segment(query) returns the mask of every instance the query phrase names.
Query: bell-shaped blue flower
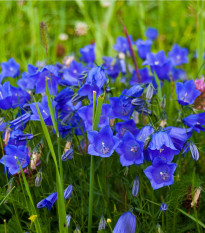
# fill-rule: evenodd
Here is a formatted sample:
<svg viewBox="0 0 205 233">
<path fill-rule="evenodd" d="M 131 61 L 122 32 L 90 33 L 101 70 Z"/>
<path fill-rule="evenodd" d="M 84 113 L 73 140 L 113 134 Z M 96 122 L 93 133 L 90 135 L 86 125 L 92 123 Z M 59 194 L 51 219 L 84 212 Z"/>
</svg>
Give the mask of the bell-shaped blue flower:
<svg viewBox="0 0 205 233">
<path fill-rule="evenodd" d="M 168 207 L 166 203 L 161 203 L 160 210 L 166 212 L 164 211 L 168 210 Z"/>
<path fill-rule="evenodd" d="M 187 76 L 185 71 L 181 69 L 172 67 L 171 70 L 172 80 L 175 81 L 180 80 L 185 81 L 186 80 L 186 76 Z"/>
<path fill-rule="evenodd" d="M 64 161 L 71 160 L 73 157 L 73 149 L 68 149 L 65 153 L 64 152 L 61 158 L 63 162 Z"/>
<path fill-rule="evenodd" d="M 165 160 L 158 157 L 156 158 L 155 158 L 151 166 L 147 167 L 144 171 L 145 174 L 150 181 L 152 186 L 154 190 L 157 189 L 158 189 L 164 186 L 168 186 L 174 183 L 174 173 L 177 165 L 174 163 L 166 163 L 166 161 Z"/>
<path fill-rule="evenodd" d="M 188 63 L 188 50 L 185 48 L 181 48 L 179 45 L 175 44 L 174 44 L 171 50 L 168 54 L 168 56 L 171 60 L 173 66 L 178 66 L 183 64 Z"/>
<path fill-rule="evenodd" d="M 80 60 L 86 63 L 94 63 L 95 59 L 95 44 L 91 44 L 93 45 L 88 45 L 83 48 L 82 48 L 79 50 L 81 55 L 81 56 Z"/>
<path fill-rule="evenodd" d="M 15 130 L 20 129 L 18 130 L 23 130 L 28 122 L 30 121 L 31 115 L 30 113 L 24 113 L 24 114 L 13 120 L 9 122 L 10 127 Z"/>
<path fill-rule="evenodd" d="M 2 70 L 1 73 L 1 77 L 0 84 L 2 80 L 5 77 L 9 77 L 14 78 L 19 76 L 20 72 L 20 65 L 13 59 L 15 58 L 11 58 L 6 62 L 2 62 L 1 65 Z"/>
<path fill-rule="evenodd" d="M 164 132 L 160 131 L 154 134 L 153 134 L 152 138 L 149 144 L 148 149 L 151 160 L 153 160 L 157 157 L 159 157 L 163 159 L 168 162 L 171 162 L 173 159 L 175 154 L 176 156 L 179 152 L 175 147 L 170 137 L 167 132 Z"/>
<path fill-rule="evenodd" d="M 205 127 L 202 126 L 205 126 L 205 112 L 202 113 L 196 114 L 192 114 L 187 117 L 183 119 L 184 124 L 196 131 L 198 134 L 201 131 L 205 131 Z"/>
<path fill-rule="evenodd" d="M 138 136 L 137 135 L 139 131 L 136 127 L 136 125 L 133 119 L 131 119 L 125 122 L 119 122 L 115 124 L 115 129 L 117 133 L 116 136 L 120 139 L 122 139 L 124 135 L 127 131 L 131 132 L 134 136 Z"/>
<path fill-rule="evenodd" d="M 155 83 L 156 83 L 156 82 L 154 78 L 155 77 L 149 74 L 149 69 L 147 67 L 143 67 L 145 68 L 139 69 L 139 70 L 141 81 L 141 83 L 146 83 L 148 84 L 152 82 L 153 81 Z M 138 84 L 137 75 L 136 76 L 136 71 L 134 70 L 132 74 L 132 77 L 129 83 L 130 85 L 134 85 Z M 155 84 L 154 84 L 154 86 L 157 90 L 157 85 Z"/>
<path fill-rule="evenodd" d="M 142 39 L 138 39 L 136 42 L 137 51 L 140 58 L 144 60 L 145 59 L 146 59 L 147 54 L 150 53 L 151 49 L 152 42 L 151 40 L 147 40 L 143 41 Z"/>
<path fill-rule="evenodd" d="M 178 103 L 182 105 L 186 105 L 193 104 L 195 100 L 201 93 L 200 91 L 195 88 L 195 84 L 193 80 L 190 80 L 183 83 L 180 82 L 176 83 L 176 90 Z"/>
<path fill-rule="evenodd" d="M 119 139 L 113 135 L 112 129 L 108 126 L 104 126 L 106 127 L 101 128 L 99 132 L 95 131 L 89 131 L 87 134 L 90 144 L 88 147 L 88 154 L 103 157 L 110 157 L 119 144 Z"/>
<path fill-rule="evenodd" d="M 126 212 L 122 214 L 118 220 L 113 231 L 113 233 L 135 233 L 136 225 L 136 217 L 130 212 Z"/>
<path fill-rule="evenodd" d="M 49 195 L 49 196 L 42 200 L 37 204 L 37 208 L 43 208 L 45 207 L 49 210 L 51 210 L 52 206 L 53 206 L 57 199 L 57 192 L 55 192 Z"/>
<path fill-rule="evenodd" d="M 145 33 L 145 35 L 148 39 L 153 40 L 155 40 L 157 38 L 158 34 L 158 30 L 154 28 L 150 27 L 148 27 Z"/>
<path fill-rule="evenodd" d="M 113 49 L 119 52 L 121 52 L 125 54 L 129 51 L 129 45 L 126 37 L 122 37 L 120 35 L 117 39 L 117 41 L 115 45 L 114 44 Z M 131 44 L 133 44 L 132 36 L 130 34 L 129 39 L 130 37 Z"/>
<path fill-rule="evenodd" d="M 170 81 L 170 77 L 169 74 L 171 66 L 171 62 L 170 59 L 167 58 L 164 51 L 159 51 L 159 52 L 155 54 L 153 53 L 148 53 L 146 59 L 143 63 L 143 65 L 149 65 L 153 73 L 154 72 L 155 72 L 160 80 L 166 80 Z"/>
<path fill-rule="evenodd" d="M 104 64 L 103 62 L 103 67 L 105 70 L 105 71 L 108 75 L 109 76 L 114 79 L 116 79 L 118 76 L 120 72 L 120 68 L 118 63 L 115 61 L 114 60 L 112 57 L 107 57 L 103 56 Z"/>
<path fill-rule="evenodd" d="M 136 136 L 132 135 L 129 131 L 125 133 L 122 139 L 122 140 L 116 149 L 116 151 L 120 156 L 120 162 L 122 165 L 123 166 L 129 166 L 133 164 L 142 164 L 144 160 L 143 152 L 143 148 L 144 144 L 141 142 L 135 139 L 135 137 Z"/>
<path fill-rule="evenodd" d="M 78 111 L 77 111 L 79 115 L 84 122 L 86 130 L 88 131 L 92 130 L 93 120 L 93 104 L 89 104 L 91 105 L 81 107 Z M 100 128 L 106 125 L 109 125 L 109 115 L 111 110 L 111 106 L 108 104 L 103 104 L 102 107 L 100 119 L 99 124 L 99 128 Z"/>
</svg>

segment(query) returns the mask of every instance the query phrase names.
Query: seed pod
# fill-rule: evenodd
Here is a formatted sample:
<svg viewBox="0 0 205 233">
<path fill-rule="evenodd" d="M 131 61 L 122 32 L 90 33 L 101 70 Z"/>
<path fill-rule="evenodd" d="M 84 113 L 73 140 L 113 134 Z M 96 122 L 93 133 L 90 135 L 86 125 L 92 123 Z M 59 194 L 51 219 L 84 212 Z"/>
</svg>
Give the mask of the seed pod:
<svg viewBox="0 0 205 233">
<path fill-rule="evenodd" d="M 139 178 L 140 177 L 136 176 L 133 184 L 132 190 L 132 194 L 135 198 L 138 194 L 139 190 Z"/>
<path fill-rule="evenodd" d="M 70 149 L 68 150 L 63 154 L 61 158 L 63 162 L 64 161 L 71 160 L 73 157 L 73 149 Z"/>
<path fill-rule="evenodd" d="M 35 185 L 36 187 L 40 187 L 40 186 L 42 182 L 42 172 L 39 172 L 36 177 L 35 181 Z"/>
</svg>

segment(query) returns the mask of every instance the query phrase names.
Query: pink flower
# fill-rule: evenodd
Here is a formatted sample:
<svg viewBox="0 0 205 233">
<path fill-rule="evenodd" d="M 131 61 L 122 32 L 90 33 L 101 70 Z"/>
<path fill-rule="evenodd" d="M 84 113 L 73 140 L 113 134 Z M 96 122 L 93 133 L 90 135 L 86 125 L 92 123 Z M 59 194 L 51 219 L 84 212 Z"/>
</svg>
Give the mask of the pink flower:
<svg viewBox="0 0 205 233">
<path fill-rule="evenodd" d="M 200 78 L 202 79 L 196 79 L 195 81 L 195 85 L 196 89 L 202 92 L 205 92 L 205 84 L 204 77 Z"/>
</svg>

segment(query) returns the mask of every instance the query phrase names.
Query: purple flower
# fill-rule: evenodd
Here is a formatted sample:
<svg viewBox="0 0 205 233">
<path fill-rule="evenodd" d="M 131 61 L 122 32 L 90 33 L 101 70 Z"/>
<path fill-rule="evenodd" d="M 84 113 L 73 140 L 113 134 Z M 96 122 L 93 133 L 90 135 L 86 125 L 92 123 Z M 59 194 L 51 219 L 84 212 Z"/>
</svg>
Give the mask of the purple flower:
<svg viewBox="0 0 205 233">
<path fill-rule="evenodd" d="M 64 197 L 65 199 L 69 199 L 71 195 L 73 190 L 73 186 L 71 185 L 70 185 L 65 189 L 64 193 Z"/>
<path fill-rule="evenodd" d="M 167 186 L 173 184 L 174 180 L 174 175 L 173 175 L 177 165 L 174 163 L 166 163 L 166 161 L 165 160 L 158 157 L 156 158 L 155 158 L 151 166 L 147 167 L 144 171 L 145 174 L 150 181 L 152 186 L 154 190 L 157 189 L 162 188 L 160 187 Z"/>
<path fill-rule="evenodd" d="M 106 127 L 101 128 L 99 132 L 95 131 L 89 131 L 87 134 L 90 144 L 88 147 L 88 152 L 91 156 L 92 155 L 103 157 L 110 157 L 119 144 L 119 140 L 117 137 L 113 136 L 113 133 L 110 127 L 108 126 L 104 126 Z"/>
<path fill-rule="evenodd" d="M 159 51 L 159 52 L 155 54 L 153 53 L 148 53 L 146 59 L 143 63 L 143 65 L 149 65 L 151 68 L 152 72 L 156 72 L 157 75 L 160 80 L 166 80 L 170 81 L 169 72 L 170 72 L 171 64 L 170 60 L 167 58 L 164 51 Z"/>
<path fill-rule="evenodd" d="M 93 45 L 88 45 L 81 49 L 80 50 L 81 57 L 80 60 L 86 63 L 94 63 L 95 59 L 95 44 L 91 44 Z"/>
<path fill-rule="evenodd" d="M 49 196 L 42 200 L 37 204 L 37 208 L 43 208 L 45 207 L 49 210 L 51 210 L 52 206 L 53 206 L 57 199 L 57 192 L 55 192 L 49 195 Z"/>
<path fill-rule="evenodd" d="M 103 58 L 104 62 L 103 67 L 105 70 L 105 71 L 108 75 L 109 76 L 114 79 L 116 79 L 118 76 L 120 72 L 120 68 L 118 63 L 113 61 L 115 60 L 111 57 L 107 57 L 103 56 Z"/>
<path fill-rule="evenodd" d="M 143 148 L 144 144 L 141 142 L 135 139 L 135 135 L 134 137 L 129 131 L 125 133 L 122 139 L 122 140 L 116 149 L 116 151 L 120 156 L 120 162 L 122 165 L 123 166 L 129 166 L 133 164 L 142 164 L 144 159 L 143 152 Z"/>
<path fill-rule="evenodd" d="M 161 131 L 154 134 L 153 135 L 150 143 L 148 149 L 151 160 L 153 160 L 157 157 L 159 157 L 163 159 L 168 162 L 171 162 L 173 159 L 175 154 L 176 156 L 179 152 L 175 147 L 170 137 L 167 132 L 163 132 Z"/>
<path fill-rule="evenodd" d="M 51 95 L 56 95 L 57 93 L 58 84 L 60 80 L 60 78 L 58 74 L 58 70 L 56 66 L 50 65 L 48 65 L 44 67 L 36 74 L 31 76 L 36 79 L 35 89 L 35 93 L 38 94 L 46 92 L 46 83 L 47 81 L 48 88 Z"/>
<path fill-rule="evenodd" d="M 140 58 L 144 60 L 145 59 L 146 59 L 147 54 L 150 53 L 151 49 L 151 46 L 153 42 L 150 40 L 146 40 L 144 41 L 140 39 L 139 38 L 136 42 L 137 51 Z"/>
<path fill-rule="evenodd" d="M 62 105 L 63 105 L 70 101 L 74 93 L 74 92 L 71 88 L 67 87 L 65 88 L 59 92 L 57 96 L 53 99 L 57 102 L 57 104 L 56 108 L 59 109 L 61 109 Z"/>
<path fill-rule="evenodd" d="M 12 95 L 10 83 L 8 81 L 6 82 L 2 85 L 0 85 L 0 108 L 4 110 L 8 109 L 12 107 Z"/>
<path fill-rule="evenodd" d="M 166 212 L 164 211 L 168 210 L 168 207 L 166 203 L 161 203 L 160 210 Z"/>
<path fill-rule="evenodd" d="M 19 64 L 15 62 L 14 58 L 10 58 L 7 62 L 2 62 L 1 65 L 2 70 L 1 73 L 1 77 L 0 84 L 2 80 L 5 77 L 10 77 L 14 78 L 19 76 L 20 72 L 20 66 Z"/>
<path fill-rule="evenodd" d="M 85 127 L 87 131 L 92 130 L 93 120 L 93 103 L 87 106 L 84 106 L 77 111 L 82 120 L 85 124 Z M 111 106 L 108 104 L 103 104 L 102 107 L 100 119 L 99 124 L 99 128 L 100 128 L 106 125 L 109 125 L 109 115 L 111 110 Z"/>
<path fill-rule="evenodd" d="M 49 111 L 47 96 L 44 96 L 41 101 L 41 103 L 37 102 L 36 104 L 34 103 L 30 104 L 30 107 L 32 111 L 31 120 L 36 121 L 40 121 L 39 115 L 37 110 L 36 105 L 37 104 L 41 113 L 42 117 L 45 122 L 46 125 L 52 125 L 52 122 L 50 114 L 50 109 Z"/>
<path fill-rule="evenodd" d="M 27 140 L 31 140 L 33 138 L 33 134 L 25 134 L 20 130 L 15 130 L 10 133 L 10 137 L 8 143 L 8 144 L 13 145 L 19 146 L 20 145 L 26 145 Z"/>
<path fill-rule="evenodd" d="M 28 121 L 29 123 L 31 115 L 30 113 L 26 113 L 17 118 L 9 122 L 10 127 L 15 130 L 20 129 L 18 130 L 23 130 L 25 127 Z"/>
<path fill-rule="evenodd" d="M 113 231 L 113 233 L 135 233 L 136 225 L 136 217 L 130 212 L 126 212 L 122 214 L 118 220 Z"/>
<path fill-rule="evenodd" d="M 186 79 L 186 72 L 184 70 L 172 67 L 171 69 L 171 73 L 173 81 L 181 80 L 185 81 Z"/>
<path fill-rule="evenodd" d="M 157 29 L 149 27 L 148 27 L 145 33 L 145 35 L 148 39 L 153 40 L 155 40 L 157 38 L 158 34 L 158 33 Z"/>
<path fill-rule="evenodd" d="M 202 113 L 196 114 L 192 114 L 187 117 L 183 119 L 184 124 L 196 131 L 198 134 L 201 131 L 205 131 L 205 127 L 202 126 L 205 126 L 205 112 Z"/>
<path fill-rule="evenodd" d="M 0 159 L 0 163 L 1 163 L 6 167 L 8 168 L 8 171 L 12 176 L 20 171 L 20 167 L 21 166 L 21 168 L 24 168 L 28 166 L 30 162 L 30 158 L 27 153 L 28 151 L 25 146 L 21 146 L 7 145 L 5 148 L 5 152 L 6 154 Z M 20 166 L 19 167 L 19 162 L 20 164 Z"/>
<path fill-rule="evenodd" d="M 195 88 L 195 85 L 193 80 L 190 80 L 183 83 L 180 82 L 176 83 L 176 90 L 178 103 L 182 105 L 186 105 L 193 104 L 195 100 L 201 93 L 200 91 Z"/>
<path fill-rule="evenodd" d="M 188 63 L 188 50 L 185 48 L 181 48 L 179 45 L 175 44 L 174 44 L 171 51 L 168 53 L 168 57 L 170 58 L 173 65 L 173 66 L 177 66 L 181 65 L 185 63 Z"/>
<path fill-rule="evenodd" d="M 143 67 L 145 68 L 139 69 L 139 71 L 141 79 L 141 83 L 146 83 L 148 84 L 152 82 L 153 80 L 156 84 L 155 78 L 154 80 L 154 76 L 149 75 L 149 69 L 147 67 Z M 138 84 L 137 75 L 136 76 L 136 71 L 134 70 L 132 74 L 132 77 L 129 83 L 130 85 L 134 85 Z"/>
<path fill-rule="evenodd" d="M 127 131 L 131 132 L 134 136 L 138 136 L 137 135 L 139 131 L 136 127 L 135 123 L 133 119 L 131 119 L 125 122 L 120 122 L 115 124 L 115 129 L 117 133 L 116 136 L 120 139 L 122 139 L 124 135 Z"/>
<path fill-rule="evenodd" d="M 120 35 L 117 39 L 117 41 L 115 45 L 114 44 L 113 49 L 119 52 L 121 52 L 125 54 L 126 54 L 127 51 L 129 51 L 129 45 L 126 37 L 122 37 Z M 131 43 L 132 45 L 133 43 L 132 36 L 129 36 Z"/>
</svg>

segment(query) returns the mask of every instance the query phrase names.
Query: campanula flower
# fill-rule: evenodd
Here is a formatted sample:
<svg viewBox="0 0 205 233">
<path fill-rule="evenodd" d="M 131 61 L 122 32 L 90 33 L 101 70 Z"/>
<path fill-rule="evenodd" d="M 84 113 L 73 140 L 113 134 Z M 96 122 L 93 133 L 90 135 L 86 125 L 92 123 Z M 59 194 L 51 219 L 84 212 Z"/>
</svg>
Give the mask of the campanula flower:
<svg viewBox="0 0 205 233">
<path fill-rule="evenodd" d="M 46 83 L 47 81 L 48 88 L 51 95 L 56 95 L 57 93 L 58 84 L 60 80 L 60 78 L 58 74 L 58 70 L 55 66 L 51 65 L 47 65 L 41 69 L 37 74 L 31 76 L 36 79 L 35 89 L 35 93 L 38 94 L 46 92 Z"/>
<path fill-rule="evenodd" d="M 73 190 L 73 186 L 71 185 L 70 185 L 65 189 L 64 193 L 64 197 L 65 199 L 69 199 L 71 195 Z"/>
<path fill-rule="evenodd" d="M 56 108 L 59 109 L 61 109 L 62 105 L 63 105 L 70 101 L 71 100 L 74 93 L 74 92 L 71 88 L 67 87 L 65 88 L 58 93 L 54 99 L 57 103 L 57 104 Z"/>
<path fill-rule="evenodd" d="M 143 148 L 144 144 L 141 142 L 135 139 L 135 138 L 134 134 L 133 136 L 128 130 L 124 135 L 121 142 L 120 143 L 116 149 L 116 151 L 120 156 L 120 162 L 122 165 L 123 166 L 129 166 L 133 164 L 142 164 L 144 160 L 143 152 Z"/>
<path fill-rule="evenodd" d="M 116 43 L 113 47 L 113 49 L 119 52 L 121 52 L 125 54 L 129 51 L 129 45 L 126 37 L 121 37 L 120 35 L 117 39 Z M 133 43 L 132 37 L 130 34 L 129 36 L 131 43 L 132 45 Z"/>
<path fill-rule="evenodd" d="M 153 160 L 157 157 L 163 158 L 165 161 L 170 162 L 173 160 L 175 154 L 176 156 L 179 152 L 175 147 L 170 137 L 167 132 L 160 131 L 152 135 L 152 138 L 149 144 L 148 149 L 151 160 Z"/>
<path fill-rule="evenodd" d="M 103 157 L 110 157 L 119 144 L 119 139 L 113 135 L 112 129 L 108 126 L 104 126 L 106 127 L 101 128 L 99 132 L 95 131 L 89 131 L 87 134 L 90 144 L 88 147 L 88 152 L 91 156 L 92 155 Z"/>
<path fill-rule="evenodd" d="M 146 83 L 148 84 L 152 82 L 152 81 L 156 82 L 154 78 L 155 77 L 149 74 L 149 69 L 147 67 L 143 67 L 145 68 L 139 69 L 140 79 L 141 77 L 141 83 Z M 134 85 L 138 84 L 137 75 L 136 76 L 136 71 L 134 70 L 132 74 L 132 77 L 129 83 L 130 85 Z"/>
<path fill-rule="evenodd" d="M 188 63 L 188 50 L 185 48 L 181 48 L 179 45 L 175 44 L 174 44 L 171 50 L 168 54 L 168 56 L 171 60 L 173 66 L 178 66 L 183 64 Z"/>
<path fill-rule="evenodd" d="M 95 59 L 95 44 L 91 44 L 93 45 L 88 45 L 83 48 L 82 48 L 79 50 L 81 55 L 81 56 L 80 60 L 86 63 L 92 63 L 90 64 L 94 63 Z"/>
<path fill-rule="evenodd" d="M 61 158 L 63 162 L 64 161 L 71 160 L 73 157 L 73 149 L 70 149 L 66 150 L 66 151 L 62 156 Z"/>
<path fill-rule="evenodd" d="M 57 192 L 55 192 L 49 195 L 49 196 L 42 200 L 37 204 L 37 208 L 43 208 L 45 207 L 49 210 L 51 210 L 52 206 L 53 206 L 57 199 Z"/>
<path fill-rule="evenodd" d="M 30 121 L 31 115 L 30 113 L 24 113 L 24 114 L 13 120 L 9 122 L 10 127 L 15 130 L 20 129 L 18 130 L 23 130 L 28 122 Z"/>
<path fill-rule="evenodd" d="M 155 72 L 159 79 L 162 80 L 166 80 L 170 81 L 170 77 L 169 74 L 171 66 L 171 62 L 170 59 L 167 58 L 164 51 L 159 51 L 159 52 L 155 54 L 153 53 L 148 53 L 146 59 L 143 63 L 143 65 L 149 65 L 153 73 L 154 72 Z"/>
<path fill-rule="evenodd" d="M 10 133 L 10 137 L 8 143 L 8 144 L 13 145 L 17 145 L 15 146 L 22 145 L 26 145 L 26 141 L 28 140 L 31 140 L 33 138 L 33 134 L 25 134 L 20 130 L 15 130 Z"/>
<path fill-rule="evenodd" d="M 195 88 L 195 85 L 193 80 L 190 80 L 183 83 L 180 82 L 176 83 L 176 90 L 178 103 L 181 105 L 186 105 L 193 104 L 195 100 L 201 93 L 200 91 Z"/>
<path fill-rule="evenodd" d="M 175 81 L 180 80 L 185 81 L 186 79 L 186 72 L 184 70 L 177 68 L 172 67 L 171 70 L 172 80 Z"/>
<path fill-rule="evenodd" d="M 131 132 L 134 136 L 138 136 L 137 135 L 139 131 L 136 127 L 135 123 L 133 119 L 131 119 L 129 120 L 124 122 L 120 122 L 115 124 L 115 129 L 117 133 L 116 136 L 120 139 L 122 139 L 124 135 L 127 131 Z"/>
<path fill-rule="evenodd" d="M 10 86 L 10 88 L 12 95 L 12 108 L 20 107 L 24 107 L 22 106 L 27 103 L 30 99 L 30 95 L 25 91 L 20 88 L 15 88 L 17 87 Z"/>
<path fill-rule="evenodd" d="M 187 117 L 183 119 L 183 123 L 194 130 L 198 133 L 201 131 L 205 131 L 205 127 L 202 126 L 205 126 L 205 112 L 202 113 L 196 114 L 192 114 Z"/>
<path fill-rule="evenodd" d="M 68 68 L 64 69 L 63 72 L 63 77 L 66 82 L 66 85 L 69 86 L 76 86 L 76 87 L 80 86 L 81 83 L 83 79 L 83 73 L 85 70 L 85 69 L 82 64 L 74 60 L 73 60 Z"/>
<path fill-rule="evenodd" d="M 168 207 L 166 203 L 161 203 L 160 210 L 166 212 L 164 211 L 168 210 Z"/>
<path fill-rule="evenodd" d="M 151 166 L 147 167 L 144 171 L 145 174 L 150 181 L 152 186 L 154 190 L 157 189 L 162 188 L 160 187 L 167 186 L 173 184 L 174 180 L 174 173 L 177 165 L 174 163 L 166 163 L 166 161 L 165 160 L 158 157 L 156 158 L 155 158 Z"/>
<path fill-rule="evenodd" d="M 182 151 L 183 148 L 185 143 L 192 135 L 192 128 L 184 128 L 170 127 L 166 127 L 165 129 L 164 127 L 164 131 L 166 131 L 169 135 L 170 136 L 173 143 L 175 147 L 178 151 Z"/>
<path fill-rule="evenodd" d="M 137 197 L 139 190 L 139 183 L 140 185 L 139 181 L 139 177 L 138 174 L 135 178 L 132 189 L 132 195 L 135 197 Z"/>
<path fill-rule="evenodd" d="M 38 67 L 36 67 L 30 64 L 28 64 L 27 69 L 28 72 L 23 72 L 20 79 L 17 81 L 17 85 L 21 88 L 26 90 L 30 90 L 34 89 L 36 82 L 37 81 L 35 77 L 38 74 L 39 70 L 38 72 Z"/>
<path fill-rule="evenodd" d="M 155 40 L 157 38 L 158 34 L 158 33 L 157 29 L 150 27 L 148 27 L 145 33 L 145 35 L 148 39 L 153 40 Z"/>
<path fill-rule="evenodd" d="M 42 117 L 45 122 L 46 125 L 52 125 L 52 122 L 50 114 L 50 109 L 49 111 L 47 96 L 44 96 L 41 101 L 41 103 L 37 102 L 36 104 L 31 102 L 30 107 L 32 111 L 31 120 L 36 121 L 40 121 L 39 115 L 37 110 L 36 105 L 37 104 L 41 113 Z"/>
<path fill-rule="evenodd" d="M 71 215 L 66 215 L 66 219 L 67 227 L 69 227 L 71 218 Z"/>
<path fill-rule="evenodd" d="M 12 97 L 11 86 L 9 82 L 8 81 L 6 82 L 2 85 L 0 85 L 0 108 L 4 110 L 8 109 L 12 107 Z"/>
<path fill-rule="evenodd" d="M 28 166 L 30 162 L 30 157 L 29 157 L 27 152 L 28 152 L 25 146 L 21 146 L 7 145 L 5 148 L 5 155 L 0 159 L 0 163 L 1 163 L 6 167 L 8 168 L 8 172 L 12 175 L 13 175 L 19 172 L 21 169 L 22 168 L 24 168 Z M 20 166 L 19 165 L 20 163 Z M 21 168 L 20 167 L 21 166 Z"/>
<path fill-rule="evenodd" d="M 82 120 L 83 122 L 84 120 L 85 127 L 87 131 L 92 130 L 93 120 L 93 103 L 87 106 L 84 106 L 82 107 L 77 111 Z M 103 104 L 102 107 L 100 119 L 98 128 L 99 127 L 100 128 L 106 125 L 109 125 L 109 115 L 111 110 L 111 106 L 108 104 Z"/>
<path fill-rule="evenodd" d="M 140 39 L 138 39 L 135 44 L 136 45 L 138 54 L 141 59 L 145 60 L 148 53 L 150 53 L 151 49 L 151 46 L 153 42 L 150 40 L 146 40 L 144 41 Z"/>
<path fill-rule="evenodd" d="M 116 79 L 118 76 L 120 72 L 120 68 L 118 62 L 114 61 L 115 60 L 111 57 L 107 57 L 103 56 L 104 64 L 103 62 L 103 67 L 105 71 L 108 75 L 109 76 L 114 79 Z"/>
<path fill-rule="evenodd" d="M 11 58 L 6 62 L 2 62 L 1 65 L 2 70 L 1 73 L 1 78 L 0 83 L 4 77 L 9 77 L 14 78 L 19 76 L 20 72 L 20 65 L 13 59 L 15 58 Z"/>
<path fill-rule="evenodd" d="M 192 157 L 194 161 L 197 161 L 199 158 L 199 152 L 196 146 L 193 142 L 189 142 L 189 146 Z"/>
<path fill-rule="evenodd" d="M 130 212 L 126 212 L 122 214 L 118 220 L 113 231 L 113 233 L 135 233 L 136 225 L 136 217 Z"/>
</svg>

